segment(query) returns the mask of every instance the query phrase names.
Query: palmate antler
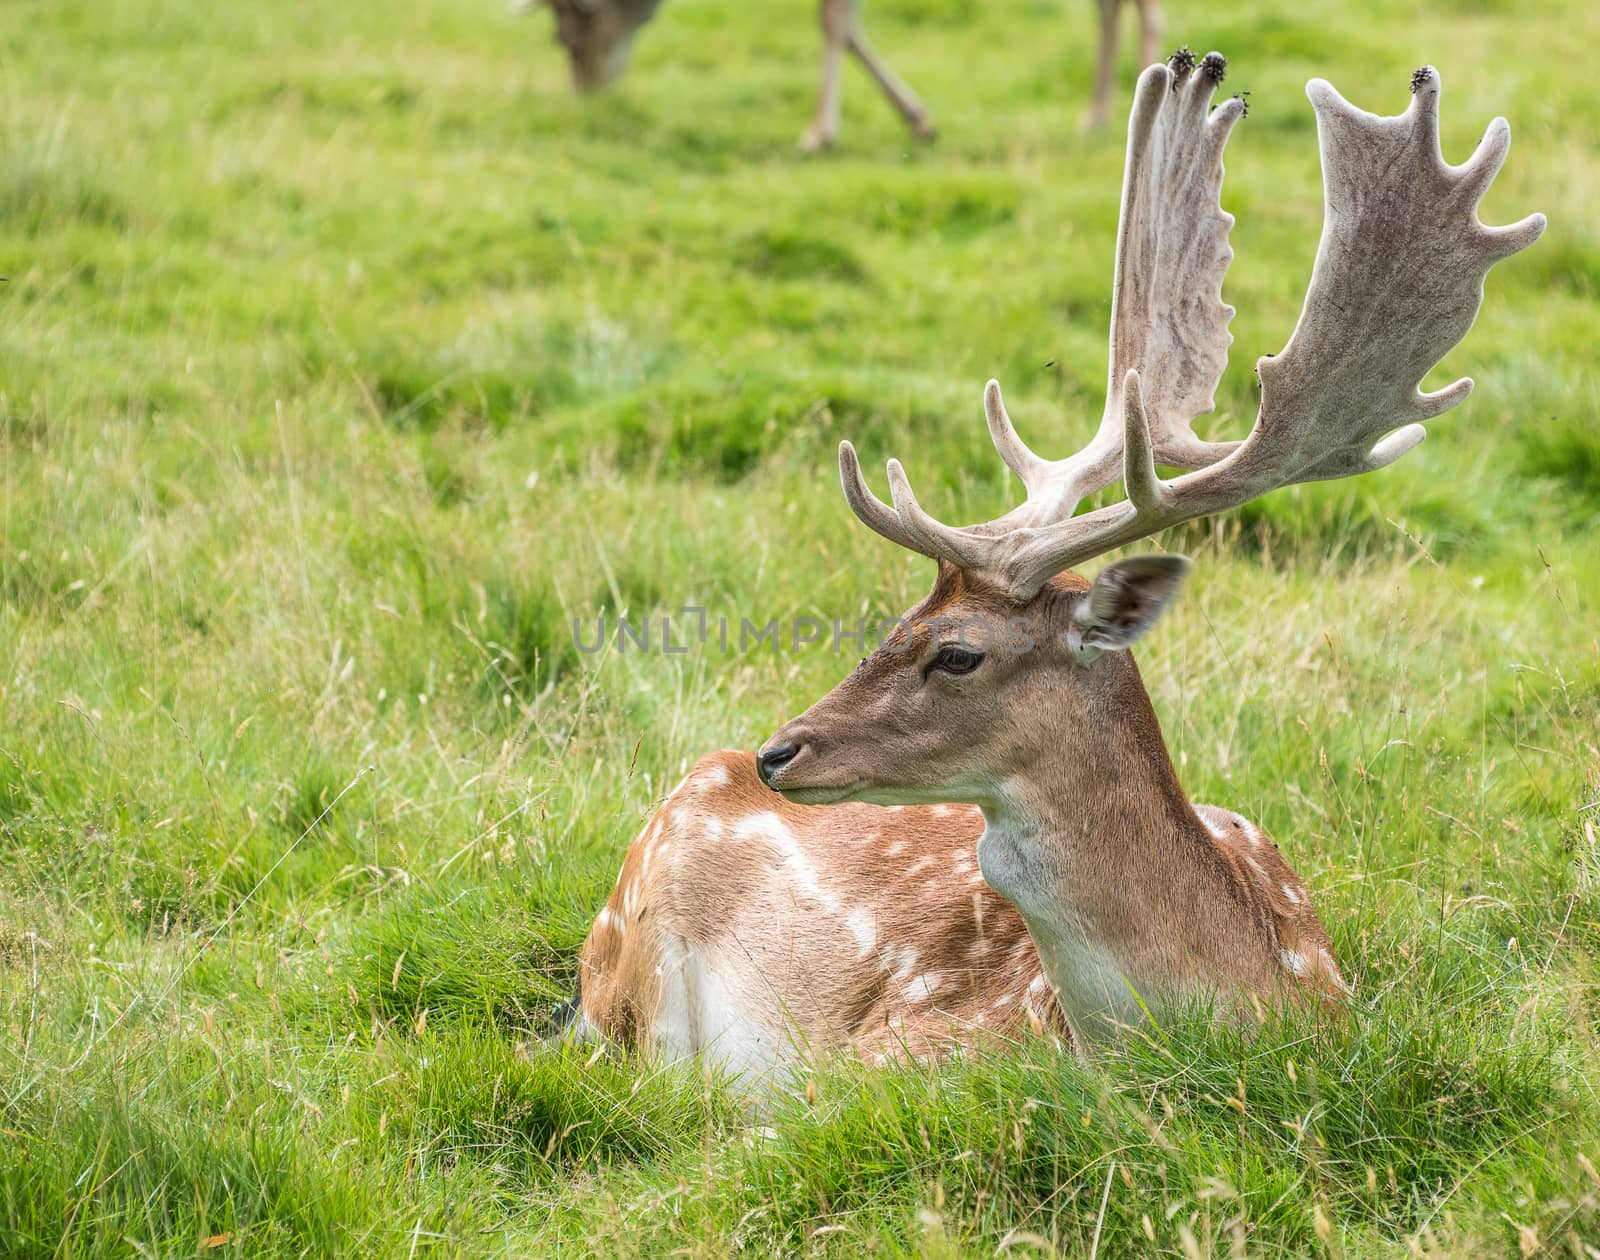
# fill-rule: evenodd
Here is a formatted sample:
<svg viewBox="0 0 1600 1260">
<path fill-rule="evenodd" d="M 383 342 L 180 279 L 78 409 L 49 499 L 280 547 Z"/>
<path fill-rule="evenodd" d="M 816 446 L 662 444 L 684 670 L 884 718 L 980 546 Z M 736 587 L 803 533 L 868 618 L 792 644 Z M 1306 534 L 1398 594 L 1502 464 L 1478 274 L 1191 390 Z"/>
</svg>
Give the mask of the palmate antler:
<svg viewBox="0 0 1600 1260">
<path fill-rule="evenodd" d="M 985 390 L 986 415 L 996 449 L 1028 490 L 1025 502 L 997 520 L 956 529 L 941 523 L 921 509 L 897 460 L 888 461 L 892 508 L 868 490 L 851 443 L 840 444 L 840 470 L 847 500 L 862 522 L 902 546 L 984 576 L 1024 600 L 1062 570 L 1181 522 L 1228 510 L 1286 485 L 1355 475 L 1391 464 L 1425 437 L 1422 423 L 1464 400 L 1473 385 L 1466 377 L 1431 395 L 1420 392 L 1420 380 L 1467 334 L 1482 301 L 1484 275 L 1494 263 L 1536 241 L 1546 224 L 1539 213 L 1508 227 L 1485 227 L 1474 212 L 1508 152 L 1509 126 L 1497 117 L 1470 160 L 1456 168 L 1444 163 L 1438 141 L 1439 74 L 1428 66 L 1412 75 L 1413 102 L 1403 115 L 1383 118 L 1352 107 L 1324 80 L 1306 87 L 1317 117 L 1325 187 L 1325 226 L 1302 313 L 1285 350 L 1257 361 L 1263 394 L 1256 423 L 1243 443 L 1206 443 L 1193 435 L 1192 420 L 1210 409 L 1231 340 L 1219 288 L 1232 254 L 1226 238 L 1233 219 L 1219 208 L 1223 148 L 1244 107 L 1238 98 L 1209 109 L 1227 62 L 1212 52 L 1196 66 L 1186 52 L 1140 76 L 1130 122 L 1113 300 L 1108 398 L 1099 430 L 1083 451 L 1055 462 L 1034 455 L 1014 432 L 995 381 Z M 1129 500 L 1073 517 L 1077 504 L 1121 478 Z M 1196 470 L 1163 482 L 1155 465 Z"/>
</svg>

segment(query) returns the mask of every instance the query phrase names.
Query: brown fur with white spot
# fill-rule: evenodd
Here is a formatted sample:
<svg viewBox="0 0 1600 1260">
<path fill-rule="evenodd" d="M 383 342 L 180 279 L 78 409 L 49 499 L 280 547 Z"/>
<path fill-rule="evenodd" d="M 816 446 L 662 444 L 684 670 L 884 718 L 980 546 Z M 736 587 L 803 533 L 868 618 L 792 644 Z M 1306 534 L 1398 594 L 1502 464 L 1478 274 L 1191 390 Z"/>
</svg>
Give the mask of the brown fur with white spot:
<svg viewBox="0 0 1600 1260">
<path fill-rule="evenodd" d="M 983 819 L 970 805 L 904 809 L 854 805 L 826 809 L 788 802 L 760 783 L 751 753 L 724 751 L 704 757 L 664 802 L 630 848 L 614 889 L 583 946 L 580 961 L 581 1014 L 587 1026 L 621 1042 L 680 1056 L 702 1054 L 736 1068 L 761 1070 L 845 1046 L 868 1058 L 929 1054 L 987 1032 L 1005 1035 L 1055 1020 L 1036 952 L 1018 911 L 984 884 L 974 854 Z M 727 1020 L 695 979 L 683 979 L 688 960 L 716 977 Z"/>
</svg>

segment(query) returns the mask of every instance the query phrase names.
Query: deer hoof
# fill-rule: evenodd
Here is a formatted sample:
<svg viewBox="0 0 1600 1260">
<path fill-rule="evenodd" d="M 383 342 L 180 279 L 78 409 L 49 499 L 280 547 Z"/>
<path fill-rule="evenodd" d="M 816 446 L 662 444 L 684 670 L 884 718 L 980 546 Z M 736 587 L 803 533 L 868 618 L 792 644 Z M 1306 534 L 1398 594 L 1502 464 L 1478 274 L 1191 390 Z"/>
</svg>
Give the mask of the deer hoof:
<svg viewBox="0 0 1600 1260">
<path fill-rule="evenodd" d="M 812 154 L 824 152 L 831 148 L 835 137 L 833 132 L 813 127 L 803 134 L 798 143 L 798 147 L 803 153 Z"/>
</svg>

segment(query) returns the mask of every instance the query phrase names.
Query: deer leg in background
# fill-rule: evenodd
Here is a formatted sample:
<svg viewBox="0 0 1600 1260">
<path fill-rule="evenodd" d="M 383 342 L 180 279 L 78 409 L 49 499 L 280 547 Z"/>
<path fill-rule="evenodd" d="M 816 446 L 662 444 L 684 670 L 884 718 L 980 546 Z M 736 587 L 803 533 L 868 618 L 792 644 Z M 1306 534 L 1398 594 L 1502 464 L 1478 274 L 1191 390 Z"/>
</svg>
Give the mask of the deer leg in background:
<svg viewBox="0 0 1600 1260">
<path fill-rule="evenodd" d="M 801 148 L 808 152 L 817 152 L 830 146 L 836 137 L 840 126 L 840 77 L 842 57 L 854 19 L 857 0 L 820 0 L 819 18 L 824 38 L 822 73 L 817 111 L 813 122 L 800 141 Z"/>
<path fill-rule="evenodd" d="M 1118 28 L 1120 0 L 1098 0 L 1100 19 L 1100 40 L 1095 83 L 1090 111 L 1086 120 L 1087 127 L 1094 129 L 1102 127 L 1107 123 L 1111 82 L 1115 67 L 1119 35 Z"/>
<path fill-rule="evenodd" d="M 931 141 L 937 132 L 916 94 L 895 74 L 870 45 L 859 22 L 853 12 L 848 27 L 848 47 L 872 76 L 911 129 L 914 137 L 920 141 Z"/>
<path fill-rule="evenodd" d="M 1141 65 L 1148 65 L 1160 60 L 1160 48 L 1164 27 L 1163 15 L 1158 0 L 1136 0 L 1140 29 L 1140 49 Z"/>
</svg>

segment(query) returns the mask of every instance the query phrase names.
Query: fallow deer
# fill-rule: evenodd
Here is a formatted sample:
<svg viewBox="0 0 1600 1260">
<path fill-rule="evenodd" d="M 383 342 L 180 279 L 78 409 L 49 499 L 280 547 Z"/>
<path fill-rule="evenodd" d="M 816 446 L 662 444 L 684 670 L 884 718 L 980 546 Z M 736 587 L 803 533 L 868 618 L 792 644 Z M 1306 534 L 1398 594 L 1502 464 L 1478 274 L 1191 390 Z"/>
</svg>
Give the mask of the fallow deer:
<svg viewBox="0 0 1600 1260">
<path fill-rule="evenodd" d="M 1243 442 L 1201 441 L 1191 423 L 1213 407 L 1234 312 L 1220 300 L 1232 218 L 1219 207 L 1223 147 L 1245 108 L 1237 97 L 1210 108 L 1225 63 L 1218 53 L 1146 69 L 1131 114 L 1114 277 L 1107 401 L 1096 437 L 1079 453 L 1053 462 L 1034 454 L 1016 434 L 994 381 L 985 392 L 987 423 L 999 455 L 1025 486 L 1026 502 L 994 521 L 953 529 L 922 510 L 897 460 L 888 461 L 892 506 L 870 492 L 848 441 L 838 455 L 847 502 L 871 530 L 939 564 L 933 592 L 833 691 L 775 734 L 757 755 L 719 752 L 698 763 L 637 838 L 580 954 L 580 1027 L 673 1056 L 704 1055 L 760 1076 L 807 1053 L 846 1045 L 866 1054 L 919 1053 L 1058 1019 L 1079 1049 L 1180 1002 L 1212 996 L 1225 1011 L 1255 1000 L 1338 1002 L 1346 986 L 1305 888 L 1271 841 L 1238 814 L 1186 800 L 1129 650 L 1173 597 L 1187 565 L 1172 555 L 1119 560 L 1088 582 L 1066 571 L 1106 552 L 1296 483 L 1353 476 L 1390 465 L 1424 438 L 1422 423 L 1464 400 L 1470 379 L 1424 394 L 1418 385 L 1473 324 L 1488 268 L 1541 235 L 1543 216 L 1486 228 L 1474 212 L 1508 152 L 1509 128 L 1498 118 L 1465 165 L 1447 166 L 1438 147 L 1439 75 L 1419 69 L 1405 113 L 1382 118 L 1354 108 L 1321 79 L 1310 82 L 1325 180 L 1325 224 L 1303 310 L 1284 350 L 1259 360 L 1260 413 Z M 1128 499 L 1075 515 L 1081 502 L 1121 478 Z M 1157 465 L 1192 471 L 1163 480 Z"/>
<path fill-rule="evenodd" d="M 860 0 L 821 0 L 819 13 L 824 42 L 821 84 L 815 119 L 799 142 L 806 151 L 824 150 L 836 140 L 840 125 L 841 68 L 845 51 L 857 58 L 904 119 L 916 140 L 932 140 L 936 130 L 918 96 L 902 81 L 868 42 L 860 17 Z M 653 17 L 662 0 L 517 0 L 511 10 L 520 15 L 548 5 L 554 13 L 557 39 L 567 51 L 576 87 L 585 93 L 605 88 L 625 70 L 637 31 Z M 1097 0 L 1100 19 L 1100 39 L 1094 94 L 1087 122 L 1091 127 L 1105 124 L 1119 40 L 1119 11 L 1123 0 Z M 1132 0 L 1138 10 L 1141 42 L 1141 64 L 1153 61 L 1163 25 L 1157 0 Z"/>
</svg>

